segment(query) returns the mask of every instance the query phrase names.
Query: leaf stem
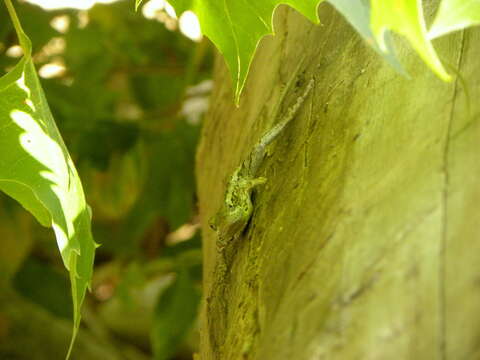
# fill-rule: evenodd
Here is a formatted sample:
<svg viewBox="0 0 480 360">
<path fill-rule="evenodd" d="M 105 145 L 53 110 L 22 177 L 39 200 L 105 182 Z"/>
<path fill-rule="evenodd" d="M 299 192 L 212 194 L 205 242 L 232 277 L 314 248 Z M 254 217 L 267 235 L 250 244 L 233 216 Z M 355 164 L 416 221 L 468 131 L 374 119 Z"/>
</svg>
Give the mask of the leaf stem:
<svg viewBox="0 0 480 360">
<path fill-rule="evenodd" d="M 19 19 L 17 15 L 14 7 L 11 1 L 12 0 L 4 0 L 4 1 L 13 24 L 20 44 L 24 52 L 24 55 L 28 53 L 29 48 L 28 44 L 26 40 L 26 36 L 24 32 Z"/>
</svg>

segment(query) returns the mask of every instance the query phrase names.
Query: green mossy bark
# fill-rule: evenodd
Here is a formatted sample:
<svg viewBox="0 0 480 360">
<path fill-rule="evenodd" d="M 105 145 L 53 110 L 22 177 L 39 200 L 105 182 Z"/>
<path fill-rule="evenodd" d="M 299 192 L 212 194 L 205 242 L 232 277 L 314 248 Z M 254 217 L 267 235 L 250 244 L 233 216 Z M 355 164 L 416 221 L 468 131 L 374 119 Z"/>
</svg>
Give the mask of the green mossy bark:
<svg viewBox="0 0 480 360">
<path fill-rule="evenodd" d="M 203 306 L 201 359 L 237 359 L 474 359 L 480 354 L 480 295 L 478 258 L 480 253 L 480 124 L 480 73 L 477 65 L 480 54 L 480 31 L 476 29 L 450 35 L 434 43 L 445 63 L 459 69 L 466 81 L 470 104 L 460 78 L 446 84 L 436 78 L 408 47 L 399 48 L 399 55 L 412 79 L 406 79 L 397 74 L 372 51 L 334 10 L 325 4 L 319 9 L 323 26 L 315 26 L 289 8 L 279 8 L 275 18 L 277 35 L 261 41 L 239 109 L 234 107 L 228 72 L 220 61 L 215 70 L 216 84 L 197 157 L 198 193 L 204 240 L 205 272 L 205 293 L 209 295 L 216 255 L 214 232 L 208 229 L 208 219 L 220 207 L 227 178 L 275 120 L 270 115 L 284 83 L 300 61 L 305 61 L 305 78 L 315 77 L 315 88 L 299 115 L 274 145 L 262 171 L 269 181 L 256 192 L 254 216 L 236 254 L 227 286 L 227 313 L 213 307 L 209 314 Z M 284 110 L 296 99 L 293 92 L 284 103 Z M 425 12 L 432 13 L 431 3 Z"/>
</svg>

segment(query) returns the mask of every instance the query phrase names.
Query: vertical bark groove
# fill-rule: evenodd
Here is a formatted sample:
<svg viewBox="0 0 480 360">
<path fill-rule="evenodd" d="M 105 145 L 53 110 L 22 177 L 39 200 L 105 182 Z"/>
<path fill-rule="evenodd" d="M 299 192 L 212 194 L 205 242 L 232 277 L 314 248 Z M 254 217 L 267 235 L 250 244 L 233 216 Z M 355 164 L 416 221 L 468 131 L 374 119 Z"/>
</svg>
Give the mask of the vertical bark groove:
<svg viewBox="0 0 480 360">
<path fill-rule="evenodd" d="M 452 125 L 454 118 L 454 113 L 457 96 L 459 78 L 457 77 L 454 82 L 451 101 L 451 109 L 445 139 L 445 144 L 443 158 L 444 163 L 443 167 L 444 175 L 443 204 L 443 226 L 441 239 L 440 260 L 439 276 L 440 288 L 440 304 L 441 330 L 440 352 L 442 360 L 447 360 L 446 345 L 446 315 L 446 280 L 446 257 L 445 252 L 448 233 L 448 203 L 449 181 L 449 153 Z M 465 31 L 461 31 L 461 37 L 460 41 L 461 45 L 456 63 L 456 71 L 461 72 L 462 59 L 465 43 Z"/>
</svg>

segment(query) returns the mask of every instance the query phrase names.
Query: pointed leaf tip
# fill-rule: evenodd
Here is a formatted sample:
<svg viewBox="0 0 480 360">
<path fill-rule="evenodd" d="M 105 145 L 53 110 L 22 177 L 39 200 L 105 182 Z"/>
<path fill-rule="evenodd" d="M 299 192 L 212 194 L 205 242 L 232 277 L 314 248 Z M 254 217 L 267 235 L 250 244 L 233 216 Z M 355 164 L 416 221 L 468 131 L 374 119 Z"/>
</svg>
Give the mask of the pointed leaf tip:
<svg viewBox="0 0 480 360">
<path fill-rule="evenodd" d="M 254 53 L 261 39 L 266 35 L 274 33 L 272 23 L 274 10 L 281 4 L 286 4 L 295 9 L 315 23 L 319 22 L 317 11 L 319 4 L 325 0 L 268 0 L 250 1 L 228 0 L 221 1 L 215 0 L 168 0 L 179 15 L 187 10 L 193 11 L 198 17 L 202 31 L 215 45 L 223 55 L 231 73 L 234 90 L 234 100 L 237 105 L 245 84 Z"/>
<path fill-rule="evenodd" d="M 436 75 L 444 81 L 450 81 L 451 78 L 444 68 L 433 46 L 427 36 L 427 32 L 423 12 L 421 0 L 371 0 L 372 11 L 371 16 L 371 28 L 379 44 L 382 51 L 386 52 L 385 37 L 385 31 L 390 30 L 406 37 L 409 42 L 419 55 Z"/>
</svg>

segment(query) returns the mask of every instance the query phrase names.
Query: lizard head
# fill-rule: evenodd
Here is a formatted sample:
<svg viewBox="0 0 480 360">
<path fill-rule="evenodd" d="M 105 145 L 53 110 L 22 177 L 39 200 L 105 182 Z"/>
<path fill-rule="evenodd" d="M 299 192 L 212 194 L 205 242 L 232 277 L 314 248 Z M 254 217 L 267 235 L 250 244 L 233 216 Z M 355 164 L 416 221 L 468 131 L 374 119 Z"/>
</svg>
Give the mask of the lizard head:
<svg viewBox="0 0 480 360">
<path fill-rule="evenodd" d="M 240 177 L 234 176 L 228 184 L 227 189 L 222 207 L 216 215 L 210 219 L 209 224 L 212 229 L 217 232 L 219 238 L 227 241 L 236 235 L 242 232 L 250 219 L 253 209 L 251 198 L 252 189 L 257 185 L 265 183 L 266 178 L 247 179 Z"/>
<path fill-rule="evenodd" d="M 223 205 L 220 211 L 215 214 L 209 221 L 209 227 L 217 233 L 219 238 L 224 239 L 227 241 L 243 230 L 247 223 L 252 210 L 250 201 L 250 204 L 245 204 L 245 207 L 237 206 L 238 204 L 233 206 Z"/>
</svg>

